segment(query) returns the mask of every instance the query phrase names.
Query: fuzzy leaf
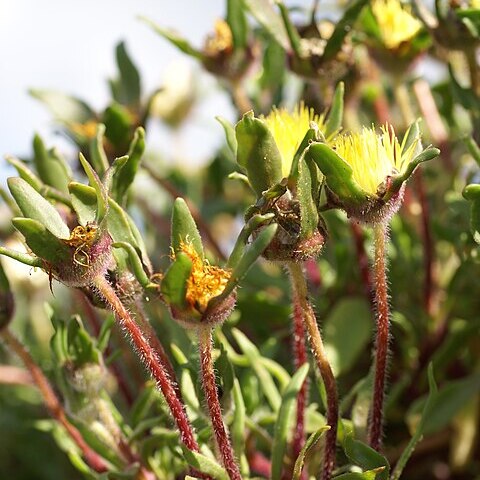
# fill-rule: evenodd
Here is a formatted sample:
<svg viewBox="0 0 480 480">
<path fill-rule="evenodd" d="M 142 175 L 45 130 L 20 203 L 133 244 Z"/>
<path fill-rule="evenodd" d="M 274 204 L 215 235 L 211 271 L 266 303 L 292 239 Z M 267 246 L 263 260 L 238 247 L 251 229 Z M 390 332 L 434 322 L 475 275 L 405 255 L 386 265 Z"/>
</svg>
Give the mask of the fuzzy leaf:
<svg viewBox="0 0 480 480">
<path fill-rule="evenodd" d="M 229 480 L 229 477 L 226 471 L 216 461 L 211 459 L 200 453 L 192 451 L 188 449 L 182 445 L 182 449 L 184 457 L 188 464 L 196 470 L 211 476 L 212 477 L 217 480 Z"/>
<path fill-rule="evenodd" d="M 280 153 L 273 137 L 266 124 L 262 120 L 255 118 L 253 112 L 247 112 L 237 124 L 235 130 L 238 144 L 237 153 L 237 163 L 247 171 L 248 178 L 259 198 L 265 190 L 282 181 L 282 159 Z"/>
<path fill-rule="evenodd" d="M 13 226 L 22 233 L 28 246 L 34 254 L 50 263 L 54 265 L 62 261 L 68 261 L 70 258 L 70 250 L 68 246 L 48 230 L 43 224 L 36 220 L 29 218 L 18 217 L 12 219 Z"/>
<path fill-rule="evenodd" d="M 25 217 L 35 220 L 40 223 L 56 237 L 66 239 L 70 237 L 70 230 L 55 208 L 25 181 L 20 178 L 8 178 L 8 185 L 11 193 Z"/>
<path fill-rule="evenodd" d="M 308 373 L 309 367 L 307 362 L 297 370 L 283 394 L 281 403 L 274 429 L 274 435 L 272 451 L 272 463 L 271 480 L 280 480 L 283 468 L 284 457 L 287 447 L 287 442 L 289 434 L 294 422 L 295 410 L 298 393 L 300 390 Z"/>
<path fill-rule="evenodd" d="M 70 170 L 64 159 L 54 152 L 47 150 L 40 136 L 36 134 L 33 141 L 34 157 L 34 162 L 38 173 L 41 179 L 44 183 L 53 187 L 62 192 L 67 193 L 68 191 L 68 184 L 70 180 L 71 174 Z"/>
<path fill-rule="evenodd" d="M 189 257 L 185 254 L 179 251 L 176 255 L 175 260 L 168 269 L 161 283 L 161 292 L 166 299 L 168 303 L 181 308 L 185 307 L 186 303 L 185 301 L 187 285 L 187 281 L 190 275 L 192 268 L 192 263 Z"/>
<path fill-rule="evenodd" d="M 352 168 L 335 152 L 325 144 L 321 143 L 316 143 L 311 145 L 305 155 L 313 160 L 325 177 L 326 184 L 332 192 L 342 200 L 359 205 L 363 205 L 368 198 L 368 194 L 354 181 Z"/>
<path fill-rule="evenodd" d="M 191 242 L 198 255 L 203 259 L 204 255 L 203 244 L 198 229 L 189 209 L 184 199 L 179 197 L 175 201 L 173 207 L 171 225 L 171 246 L 176 254 L 181 252 L 181 243 L 187 241 Z"/>
</svg>

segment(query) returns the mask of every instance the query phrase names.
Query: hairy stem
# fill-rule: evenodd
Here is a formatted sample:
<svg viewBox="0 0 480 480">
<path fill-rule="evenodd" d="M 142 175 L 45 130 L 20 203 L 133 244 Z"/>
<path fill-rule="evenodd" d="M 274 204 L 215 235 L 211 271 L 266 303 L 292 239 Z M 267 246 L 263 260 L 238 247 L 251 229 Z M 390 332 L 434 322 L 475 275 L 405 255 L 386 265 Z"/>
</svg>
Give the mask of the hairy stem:
<svg viewBox="0 0 480 480">
<path fill-rule="evenodd" d="M 374 227 L 375 251 L 374 265 L 376 314 L 376 334 L 375 367 L 374 388 L 372 405 L 370 414 L 369 437 L 369 445 L 376 450 L 380 450 L 382 445 L 383 412 L 387 371 L 389 340 L 389 316 L 388 291 L 386 273 L 386 258 L 387 224 L 380 223 Z"/>
<path fill-rule="evenodd" d="M 372 291 L 372 284 L 371 275 L 369 267 L 368 257 L 365 248 L 363 232 L 362 227 L 357 223 L 351 220 L 350 226 L 353 236 L 356 253 L 357 255 L 358 265 L 361 277 L 365 295 L 371 306 L 373 308 L 374 301 Z"/>
<path fill-rule="evenodd" d="M 291 263 L 289 266 L 293 288 L 303 314 L 303 318 L 308 334 L 311 348 L 325 386 L 327 402 L 327 424 L 331 427 L 326 436 L 323 467 L 322 480 L 328 480 L 332 477 L 332 472 L 335 466 L 336 440 L 338 417 L 338 398 L 336 384 L 334 376 L 326 354 L 322 339 L 313 310 L 308 298 L 308 290 L 301 264 Z"/>
<path fill-rule="evenodd" d="M 199 349 L 200 355 L 201 373 L 204 392 L 210 415 L 218 449 L 222 459 L 223 464 L 231 480 L 241 480 L 241 476 L 239 468 L 235 458 L 230 439 L 224 424 L 218 394 L 215 377 L 214 366 L 212 356 L 212 337 L 210 327 L 204 327 L 198 329 Z"/>
<path fill-rule="evenodd" d="M 199 447 L 195 438 L 183 404 L 179 400 L 171 381 L 158 355 L 151 345 L 147 338 L 120 300 L 109 282 L 102 275 L 95 279 L 94 285 L 113 311 L 116 317 L 132 342 L 137 352 L 145 366 L 157 382 L 157 386 L 161 390 L 170 409 L 171 413 L 178 428 L 183 442 L 188 449 L 195 451 L 199 451 Z"/>
<path fill-rule="evenodd" d="M 77 428 L 71 424 L 67 417 L 63 407 L 48 380 L 22 343 L 12 334 L 8 328 L 6 328 L 0 332 L 4 340 L 11 349 L 24 363 L 43 398 L 44 402 L 52 417 L 63 426 L 82 453 L 82 455 L 89 466 L 95 471 L 99 473 L 108 471 L 107 465 L 101 456 L 94 451 L 85 441 Z"/>
</svg>

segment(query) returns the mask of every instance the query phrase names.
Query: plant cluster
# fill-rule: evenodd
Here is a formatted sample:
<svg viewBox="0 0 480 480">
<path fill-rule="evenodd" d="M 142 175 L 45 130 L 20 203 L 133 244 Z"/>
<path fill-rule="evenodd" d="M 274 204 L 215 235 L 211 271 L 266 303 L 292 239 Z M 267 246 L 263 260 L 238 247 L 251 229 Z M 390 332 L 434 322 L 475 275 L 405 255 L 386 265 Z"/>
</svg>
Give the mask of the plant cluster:
<svg viewBox="0 0 480 480">
<path fill-rule="evenodd" d="M 149 19 L 143 19 L 157 33 L 212 74 L 231 99 L 239 118 L 233 123 L 217 116 L 226 142 L 195 175 L 159 162 L 147 148 L 149 127 L 158 120 L 178 131 L 190 115 L 194 91 L 143 93 L 140 74 L 122 42 L 116 49 L 119 77 L 110 81 L 111 100 L 102 112 L 67 94 L 40 89 L 30 92 L 51 111 L 59 128 L 78 149 L 78 160 L 66 158 L 35 135 L 32 159 L 6 158 L 18 173 L 0 193 L 10 221 L 0 224 L 0 333 L 4 346 L 0 377 L 3 406 L 0 422 L 7 425 L 7 447 L 1 439 L 0 471 L 16 478 L 158 479 L 281 480 L 478 478 L 480 444 L 476 431 L 480 422 L 478 333 L 480 329 L 478 292 L 480 227 L 480 146 L 479 2 L 437 0 L 434 13 L 418 1 L 383 0 L 340 2 L 337 21 L 329 21 L 319 1 L 299 12 L 280 1 L 227 0 L 225 18 L 218 20 L 201 48 Z M 30 431 L 47 431 L 71 462 L 44 460 L 19 468 L 17 462 L 49 448 L 27 437 Z M 442 80 L 429 84 L 413 67 L 435 61 Z M 42 274 L 39 286 L 18 270 L 20 263 Z"/>
</svg>

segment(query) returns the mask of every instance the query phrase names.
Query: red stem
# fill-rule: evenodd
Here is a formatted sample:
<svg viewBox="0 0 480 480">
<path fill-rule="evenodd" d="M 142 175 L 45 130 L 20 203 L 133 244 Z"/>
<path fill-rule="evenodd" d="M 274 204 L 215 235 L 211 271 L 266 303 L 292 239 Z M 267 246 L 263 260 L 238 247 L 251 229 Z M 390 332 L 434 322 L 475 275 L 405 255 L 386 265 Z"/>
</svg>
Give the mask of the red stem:
<svg viewBox="0 0 480 480">
<path fill-rule="evenodd" d="M 383 421 L 383 411 L 387 371 L 389 340 L 389 316 L 388 291 L 386 273 L 386 251 L 387 225 L 383 224 L 375 225 L 374 231 L 375 237 L 375 257 L 374 264 L 375 284 L 376 318 L 376 324 L 377 328 L 376 335 L 375 370 L 373 399 L 370 417 L 369 440 L 370 446 L 379 452 L 382 445 Z"/>
<path fill-rule="evenodd" d="M 95 472 L 102 473 L 108 471 L 107 465 L 101 456 L 98 454 L 86 443 L 78 429 L 70 423 L 64 411 L 63 407 L 46 377 L 22 344 L 8 329 L 4 329 L 1 334 L 6 342 L 10 347 L 21 359 L 30 373 L 43 398 L 45 404 L 51 416 L 61 424 L 81 451 L 86 462 Z"/>
<path fill-rule="evenodd" d="M 223 464 L 231 480 L 242 480 L 239 468 L 235 459 L 230 439 L 224 424 L 217 390 L 212 353 L 212 340 L 210 327 L 199 328 L 198 335 L 202 379 L 204 392 L 209 411 L 216 440 Z"/>
<path fill-rule="evenodd" d="M 182 441 L 188 449 L 195 451 L 199 451 L 198 445 L 193 433 L 193 430 L 187 417 L 184 406 L 180 401 L 159 357 L 142 331 L 120 300 L 111 285 L 104 277 L 100 276 L 95 279 L 95 286 L 112 310 L 132 342 L 139 356 L 148 370 L 157 382 L 157 386 L 162 392 L 169 407 L 180 433 Z"/>
</svg>

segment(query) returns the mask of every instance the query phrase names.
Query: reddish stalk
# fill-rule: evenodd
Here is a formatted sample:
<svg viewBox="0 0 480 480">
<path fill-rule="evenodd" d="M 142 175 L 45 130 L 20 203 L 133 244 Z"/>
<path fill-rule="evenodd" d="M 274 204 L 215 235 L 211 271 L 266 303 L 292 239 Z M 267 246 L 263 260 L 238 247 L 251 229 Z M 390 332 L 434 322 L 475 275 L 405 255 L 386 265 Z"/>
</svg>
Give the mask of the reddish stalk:
<svg viewBox="0 0 480 480">
<path fill-rule="evenodd" d="M 375 245 L 374 273 L 375 277 L 376 326 L 375 370 L 373 400 L 370 414 L 369 439 L 369 443 L 371 447 L 378 451 L 381 449 L 382 444 L 383 422 L 383 412 L 387 371 L 389 340 L 389 316 L 388 291 L 386 273 L 386 258 L 387 224 L 380 223 L 374 227 Z"/>
<path fill-rule="evenodd" d="M 299 307 L 302 312 L 310 343 L 312 353 L 315 359 L 325 387 L 327 402 L 326 408 L 327 412 L 326 417 L 327 423 L 330 427 L 326 435 L 322 476 L 321 480 L 330 480 L 335 466 L 336 454 L 336 439 L 338 419 L 338 398 L 335 378 L 327 357 L 322 339 L 315 316 L 313 309 L 308 299 L 308 290 L 301 264 L 289 263 L 289 270 L 295 295 L 298 300 Z"/>
<path fill-rule="evenodd" d="M 293 342 L 294 364 L 295 370 L 298 370 L 304 363 L 308 362 L 308 358 L 305 341 L 305 330 L 303 320 L 303 312 L 298 298 L 294 293 L 293 298 Z M 292 468 L 298 456 L 305 443 L 305 414 L 307 403 L 309 385 L 308 376 L 304 382 L 297 396 L 297 410 L 296 427 L 292 441 L 291 454 L 293 462 L 292 461 Z"/>
<path fill-rule="evenodd" d="M 224 466 L 231 480 L 241 480 L 241 475 L 232 447 L 229 436 L 225 427 L 223 420 L 216 382 L 212 354 L 212 336 L 210 327 L 205 327 L 198 330 L 198 334 L 200 358 L 202 380 L 205 397 L 208 407 L 217 445 Z"/>
<path fill-rule="evenodd" d="M 51 416 L 63 426 L 82 453 L 82 455 L 86 462 L 95 472 L 102 473 L 108 471 L 108 467 L 103 458 L 98 454 L 86 443 L 78 429 L 69 422 L 63 407 L 46 377 L 22 344 L 6 327 L 1 334 L 7 344 L 24 363 L 41 394 L 45 404 Z"/>
<path fill-rule="evenodd" d="M 95 279 L 94 285 L 115 314 L 116 317 L 132 342 L 145 366 L 157 382 L 157 386 L 162 392 L 181 435 L 181 439 L 187 448 L 194 451 L 199 451 L 199 447 L 195 438 L 183 404 L 179 400 L 171 381 L 158 355 L 152 347 L 145 335 L 122 303 L 114 290 L 106 278 L 100 276 Z"/>
</svg>

